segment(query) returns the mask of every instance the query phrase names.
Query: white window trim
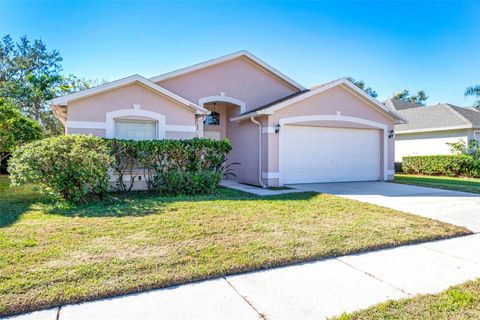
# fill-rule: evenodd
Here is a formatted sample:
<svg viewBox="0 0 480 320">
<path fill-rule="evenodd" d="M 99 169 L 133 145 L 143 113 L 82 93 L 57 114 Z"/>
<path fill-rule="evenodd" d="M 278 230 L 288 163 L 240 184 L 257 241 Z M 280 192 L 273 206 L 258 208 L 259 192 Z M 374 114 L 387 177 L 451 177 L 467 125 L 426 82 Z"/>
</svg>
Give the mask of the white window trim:
<svg viewBox="0 0 480 320">
<path fill-rule="evenodd" d="M 77 121 L 76 121 L 67 121 L 66 125 L 68 129 L 99 129 L 106 130 L 106 123 L 104 122 Z M 165 131 L 170 132 L 180 132 L 195 133 L 196 129 L 195 126 L 183 125 L 165 125 Z"/>
<path fill-rule="evenodd" d="M 131 116 L 135 116 L 146 117 L 157 121 L 156 139 L 165 139 L 166 126 L 165 121 L 165 116 L 162 114 L 147 110 L 143 110 L 139 108 L 134 108 L 132 109 L 124 109 L 108 112 L 106 113 L 105 130 L 106 130 L 105 135 L 106 138 L 115 138 L 115 118 Z"/>
<path fill-rule="evenodd" d="M 89 129 L 105 129 L 106 127 L 105 122 L 82 121 L 75 121 L 67 120 L 66 123 L 66 127 L 70 129 L 70 128 Z"/>
<path fill-rule="evenodd" d="M 480 141 L 480 131 L 476 130 L 474 132 L 474 139 L 478 141 Z"/>
<path fill-rule="evenodd" d="M 385 124 L 361 118 L 345 116 L 338 114 L 336 115 L 323 115 L 301 116 L 284 118 L 279 120 L 279 123 L 282 127 L 287 124 L 315 121 L 338 121 L 362 124 L 383 130 L 383 180 L 388 180 L 388 131 L 388 126 Z M 284 138 L 282 133 L 284 128 L 280 128 L 279 135 L 278 161 L 279 167 L 279 185 L 282 186 L 284 178 L 283 157 L 285 151 L 284 148 Z"/>
</svg>

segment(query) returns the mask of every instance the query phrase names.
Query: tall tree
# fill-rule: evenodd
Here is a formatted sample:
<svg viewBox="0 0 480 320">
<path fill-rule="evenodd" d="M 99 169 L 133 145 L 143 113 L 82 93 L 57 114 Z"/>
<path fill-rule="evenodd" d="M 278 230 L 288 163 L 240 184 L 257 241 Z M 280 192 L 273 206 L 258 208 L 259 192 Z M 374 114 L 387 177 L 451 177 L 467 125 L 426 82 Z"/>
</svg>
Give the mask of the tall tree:
<svg viewBox="0 0 480 320">
<path fill-rule="evenodd" d="M 409 90 L 405 89 L 403 91 L 393 94 L 392 99 L 396 100 L 400 100 L 414 103 L 422 105 L 424 105 L 428 97 L 423 89 L 417 92 L 417 94 L 413 95 L 410 94 Z"/>
<path fill-rule="evenodd" d="M 57 50 L 49 51 L 42 40 L 29 41 L 26 37 L 22 37 L 16 44 L 8 34 L 0 42 L 0 98 L 10 99 L 17 108 L 24 114 L 40 122 L 46 136 L 57 135 L 63 133 L 63 126 L 54 116 L 52 110 L 47 106 L 47 101 L 57 96 L 82 90 L 89 88 L 94 82 L 79 78 L 73 75 L 62 75 L 61 56 Z"/>
<path fill-rule="evenodd" d="M 49 51 L 43 41 L 38 39 L 31 42 L 25 37 L 22 37 L 19 42 L 14 43 L 11 37 L 7 34 L 0 43 L 0 96 L 6 98 L 12 99 L 16 106 L 25 114 L 31 116 L 38 121 L 42 112 L 45 111 L 45 101 L 54 97 L 54 88 L 61 80 L 61 58 L 59 52 L 55 50 Z"/>
<path fill-rule="evenodd" d="M 375 98 L 378 96 L 377 92 L 375 91 L 370 87 L 366 86 L 365 82 L 361 80 L 355 80 L 354 78 L 350 77 L 346 77 L 347 80 L 351 82 L 358 87 L 364 91 L 372 97 Z"/>
<path fill-rule="evenodd" d="M 469 86 L 471 87 L 466 88 L 464 95 L 467 96 L 472 96 L 477 98 L 478 99 L 474 101 L 473 106 L 479 108 L 480 108 L 480 84 L 476 84 L 478 85 Z"/>
<path fill-rule="evenodd" d="M 42 135 L 42 130 L 39 123 L 21 114 L 21 112 L 16 109 L 11 102 L 6 101 L 0 98 L 0 163 L 2 163 L 4 159 L 8 157 L 15 148 L 25 143 L 35 140 L 40 139 Z"/>
</svg>

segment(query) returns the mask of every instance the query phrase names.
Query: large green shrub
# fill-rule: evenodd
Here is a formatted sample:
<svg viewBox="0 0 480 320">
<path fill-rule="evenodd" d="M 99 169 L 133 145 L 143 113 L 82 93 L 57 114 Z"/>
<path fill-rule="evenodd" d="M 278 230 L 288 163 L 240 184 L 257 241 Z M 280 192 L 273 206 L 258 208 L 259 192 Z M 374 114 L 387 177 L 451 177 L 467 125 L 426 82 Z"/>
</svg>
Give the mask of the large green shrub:
<svg viewBox="0 0 480 320">
<path fill-rule="evenodd" d="M 232 149 L 228 140 L 216 141 L 207 139 L 175 140 L 156 140 L 142 141 L 107 139 L 90 136 L 76 135 L 70 135 L 40 140 L 17 149 L 9 163 L 13 184 L 34 183 L 53 190 L 67 200 L 73 202 L 81 202 L 92 196 L 102 196 L 108 191 L 110 179 L 109 170 L 114 172 L 116 190 L 129 192 L 141 176 L 145 177 L 147 188 L 151 191 L 169 195 L 188 194 L 206 194 L 214 192 L 220 182 L 222 167 L 227 153 Z"/>
<path fill-rule="evenodd" d="M 216 189 L 221 176 L 220 172 L 226 156 L 231 149 L 231 145 L 228 140 L 216 141 L 209 139 L 194 138 L 187 140 L 150 140 L 140 141 L 111 139 L 106 141 L 109 145 L 114 162 L 112 166 L 117 178 L 116 185 L 117 189 L 123 191 L 131 191 L 139 176 L 144 176 L 148 190 L 169 194 L 189 194 L 208 193 L 212 192 L 210 185 Z"/>
<path fill-rule="evenodd" d="M 402 169 L 405 173 L 412 174 L 441 175 L 454 177 L 455 176 L 480 177 L 480 160 L 468 155 L 438 155 L 434 156 L 411 156 L 403 157 Z"/>
<path fill-rule="evenodd" d="M 13 154 L 12 158 L 9 162 L 9 169 L 13 185 L 28 183 L 34 183 L 46 188 L 50 188 L 67 200 L 73 202 L 81 202 L 92 196 L 102 196 L 108 191 L 109 179 L 108 171 L 112 162 L 107 143 L 102 139 L 97 137 L 80 135 L 67 135 L 39 140 L 18 148 Z"/>
</svg>

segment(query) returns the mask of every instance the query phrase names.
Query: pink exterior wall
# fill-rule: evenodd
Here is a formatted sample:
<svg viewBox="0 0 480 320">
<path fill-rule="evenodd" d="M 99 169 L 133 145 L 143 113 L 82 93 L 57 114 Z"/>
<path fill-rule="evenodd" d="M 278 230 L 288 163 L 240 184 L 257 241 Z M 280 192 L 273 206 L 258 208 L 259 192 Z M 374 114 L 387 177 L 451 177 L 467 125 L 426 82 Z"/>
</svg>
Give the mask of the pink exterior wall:
<svg viewBox="0 0 480 320">
<path fill-rule="evenodd" d="M 230 141 L 233 148 L 228 157 L 230 162 L 238 162 L 241 164 L 233 167 L 236 179 L 242 182 L 253 184 L 258 184 L 258 140 L 259 135 L 258 126 L 248 120 L 240 122 L 227 122 L 227 137 Z M 233 108 L 229 108 L 227 111 L 227 118 L 229 119 L 239 113 Z"/>
<path fill-rule="evenodd" d="M 242 57 L 199 70 L 158 82 L 159 85 L 197 104 L 199 99 L 211 96 L 220 96 L 222 91 L 227 96 L 246 102 L 246 111 L 266 104 L 294 93 L 299 90 L 283 80 L 279 79 L 246 58 Z"/>
<path fill-rule="evenodd" d="M 280 119 L 299 116 L 320 115 L 336 115 L 338 111 L 344 116 L 356 117 L 381 123 L 387 125 L 387 131 L 393 130 L 394 122 L 392 119 L 381 113 L 364 101 L 341 87 L 336 87 L 329 90 L 298 102 L 287 107 L 277 111 L 268 117 L 268 127 L 274 127 L 278 124 Z M 268 154 L 268 162 L 263 164 L 262 172 L 279 172 L 279 157 L 278 134 L 272 133 L 264 134 L 266 142 L 264 145 L 263 152 Z M 331 127 L 364 128 L 379 129 L 366 125 L 346 122 L 332 121 L 314 121 L 310 122 L 292 123 L 292 125 L 324 126 Z M 394 170 L 394 139 L 389 139 L 388 144 L 388 170 Z M 381 164 L 381 172 L 380 176 L 383 177 L 383 136 L 382 134 L 380 155 L 382 155 Z M 278 185 L 278 179 L 264 179 L 264 182 L 270 185 Z"/>
<path fill-rule="evenodd" d="M 74 101 L 70 102 L 68 106 L 67 117 L 67 121 L 100 122 L 105 122 L 107 112 L 125 109 L 133 109 L 133 104 L 140 105 L 141 110 L 146 110 L 161 114 L 165 116 L 166 125 L 195 126 L 195 112 L 189 108 L 140 84 L 131 84 L 126 86 Z M 105 137 L 105 129 L 77 128 L 70 128 L 66 127 L 66 134 L 90 134 Z M 183 132 L 167 131 L 165 137 L 175 139 L 185 139 L 194 137 L 196 133 L 188 132 Z M 130 116 L 124 116 L 123 119 L 148 119 L 144 117 Z"/>
<path fill-rule="evenodd" d="M 134 104 L 139 104 L 141 109 L 148 110 L 166 115 L 166 124 L 181 125 L 194 125 L 194 112 L 190 109 L 139 84 L 132 84 L 127 86 L 119 88 L 92 96 L 79 100 L 70 102 L 68 107 L 67 120 L 72 121 L 105 121 L 107 112 L 124 109 L 131 109 Z"/>
</svg>

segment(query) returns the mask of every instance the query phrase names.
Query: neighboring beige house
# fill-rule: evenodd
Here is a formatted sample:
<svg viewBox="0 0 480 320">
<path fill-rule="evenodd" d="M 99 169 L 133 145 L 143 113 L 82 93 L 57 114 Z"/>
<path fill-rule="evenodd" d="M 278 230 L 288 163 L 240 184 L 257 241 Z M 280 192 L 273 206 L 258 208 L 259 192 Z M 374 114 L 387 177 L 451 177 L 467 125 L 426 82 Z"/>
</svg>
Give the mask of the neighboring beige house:
<svg viewBox="0 0 480 320">
<path fill-rule="evenodd" d="M 480 112 L 477 108 L 456 106 L 446 103 L 428 106 L 424 106 L 399 100 L 387 100 L 385 104 L 396 111 L 409 121 L 405 124 L 399 124 L 395 126 L 395 162 L 402 162 L 403 156 L 424 155 L 444 155 L 451 154 L 451 147 L 446 143 L 462 141 L 466 143 L 473 139 L 480 140 Z"/>
<path fill-rule="evenodd" d="M 391 180 L 394 173 L 394 149 L 393 130 L 395 124 L 405 123 L 405 119 L 394 110 L 374 99 L 345 79 L 339 79 L 309 90 L 248 52 L 241 51 L 229 55 L 148 79 L 136 75 L 54 99 L 50 103 L 56 115 L 65 126 L 66 134 L 91 134 L 108 138 L 141 139 L 186 139 L 196 137 L 206 137 L 214 139 L 230 139 L 233 149 L 228 160 L 241 163 L 234 169 L 239 181 L 258 185 L 279 186 L 286 184 L 343 181 Z"/>
</svg>

